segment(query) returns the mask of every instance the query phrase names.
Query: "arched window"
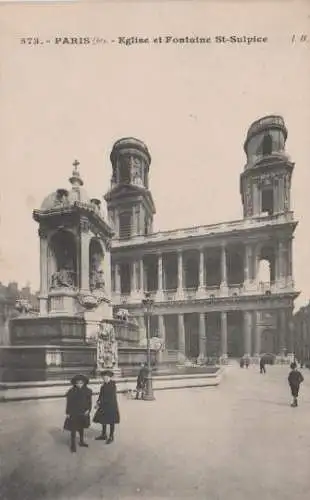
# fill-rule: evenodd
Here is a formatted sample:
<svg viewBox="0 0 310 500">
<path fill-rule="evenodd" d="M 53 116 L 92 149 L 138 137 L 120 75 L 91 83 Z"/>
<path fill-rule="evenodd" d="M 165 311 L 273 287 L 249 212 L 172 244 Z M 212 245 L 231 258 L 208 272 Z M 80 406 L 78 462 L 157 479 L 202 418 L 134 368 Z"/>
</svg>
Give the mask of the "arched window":
<svg viewBox="0 0 310 500">
<path fill-rule="evenodd" d="M 67 286 L 75 286 L 77 282 L 77 254 L 75 237 L 71 232 L 64 230 L 58 230 L 52 237 L 50 241 L 49 246 L 53 259 L 54 272 L 51 277 L 51 285 L 55 287 Z"/>
<path fill-rule="evenodd" d="M 265 134 L 263 139 L 262 150 L 263 155 L 268 155 L 272 153 L 272 138 L 270 134 Z"/>
<path fill-rule="evenodd" d="M 266 246 L 261 249 L 259 264 L 258 268 L 257 273 L 258 282 L 264 284 L 269 284 L 269 285 L 275 281 L 275 251 L 273 247 Z"/>
</svg>

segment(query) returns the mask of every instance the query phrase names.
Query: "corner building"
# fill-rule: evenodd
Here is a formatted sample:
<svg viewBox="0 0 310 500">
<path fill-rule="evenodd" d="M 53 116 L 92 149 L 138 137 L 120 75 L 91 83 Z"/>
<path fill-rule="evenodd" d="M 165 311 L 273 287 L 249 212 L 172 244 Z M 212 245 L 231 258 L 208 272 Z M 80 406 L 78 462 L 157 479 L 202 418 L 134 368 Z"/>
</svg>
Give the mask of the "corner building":
<svg viewBox="0 0 310 500">
<path fill-rule="evenodd" d="M 256 356 L 262 353 L 287 354 L 293 351 L 293 342 L 291 324 L 294 300 L 299 294 L 294 288 L 292 265 L 292 248 L 293 234 L 297 224 L 290 208 L 291 180 L 294 167 L 285 150 L 287 131 L 283 118 L 279 116 L 266 116 L 254 122 L 249 128 L 244 145 L 246 163 L 240 177 L 240 191 L 243 208 L 243 219 L 207 225 L 157 232 L 152 232 L 155 207 L 149 184 L 149 172 L 151 165 L 151 156 L 146 145 L 136 138 L 123 138 L 114 144 L 111 154 L 112 171 L 111 188 L 105 196 L 109 215 L 116 233 L 112 243 L 112 299 L 114 308 L 126 308 L 139 323 L 141 336 L 145 335 L 142 300 L 147 290 L 155 301 L 151 322 L 151 335 L 162 338 L 165 346 L 162 361 L 183 361 L 194 358 Z"/>
</svg>

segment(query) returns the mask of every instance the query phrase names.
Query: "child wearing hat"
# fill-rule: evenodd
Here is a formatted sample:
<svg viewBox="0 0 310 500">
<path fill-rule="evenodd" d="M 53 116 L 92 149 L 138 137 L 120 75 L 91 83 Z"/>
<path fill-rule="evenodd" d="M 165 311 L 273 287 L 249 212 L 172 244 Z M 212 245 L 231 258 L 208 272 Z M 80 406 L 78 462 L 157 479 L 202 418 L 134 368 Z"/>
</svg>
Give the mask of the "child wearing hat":
<svg viewBox="0 0 310 500">
<path fill-rule="evenodd" d="M 64 428 L 71 432 L 71 441 L 70 446 L 71 452 L 76 452 L 76 433 L 79 432 L 79 443 L 80 447 L 88 447 L 84 440 L 84 429 L 90 427 L 90 413 L 92 406 L 92 393 L 91 389 L 87 387 L 89 380 L 85 375 L 80 374 L 73 377 L 71 381 L 72 386 L 66 394 L 66 418 Z"/>
<path fill-rule="evenodd" d="M 96 406 L 97 410 L 94 416 L 93 421 L 102 425 L 102 434 L 95 439 L 98 440 L 105 440 L 108 445 L 114 441 L 114 436 L 115 424 L 120 424 L 120 416 L 117 399 L 116 386 L 115 382 L 112 380 L 113 372 L 109 370 L 106 370 L 101 373 L 103 380 Z M 109 437 L 107 435 L 107 424 L 110 428 Z"/>
<path fill-rule="evenodd" d="M 290 366 L 291 370 L 288 377 L 288 380 L 293 398 L 293 401 L 291 405 L 293 407 L 297 407 L 298 405 L 298 397 L 300 385 L 304 380 L 304 378 L 300 371 L 297 370 L 297 366 L 295 362 L 292 362 Z"/>
</svg>

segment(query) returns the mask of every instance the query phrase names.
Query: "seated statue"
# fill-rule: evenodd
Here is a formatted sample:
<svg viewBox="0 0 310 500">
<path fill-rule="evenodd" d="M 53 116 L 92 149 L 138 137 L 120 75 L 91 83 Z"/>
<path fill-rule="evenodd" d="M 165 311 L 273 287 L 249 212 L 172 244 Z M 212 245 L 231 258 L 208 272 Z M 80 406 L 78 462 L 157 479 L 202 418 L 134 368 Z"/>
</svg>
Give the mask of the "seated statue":
<svg viewBox="0 0 310 500">
<path fill-rule="evenodd" d="M 52 274 L 51 282 L 51 288 L 53 288 L 72 287 L 74 285 L 73 276 L 73 272 L 67 269 L 62 269 Z"/>
</svg>

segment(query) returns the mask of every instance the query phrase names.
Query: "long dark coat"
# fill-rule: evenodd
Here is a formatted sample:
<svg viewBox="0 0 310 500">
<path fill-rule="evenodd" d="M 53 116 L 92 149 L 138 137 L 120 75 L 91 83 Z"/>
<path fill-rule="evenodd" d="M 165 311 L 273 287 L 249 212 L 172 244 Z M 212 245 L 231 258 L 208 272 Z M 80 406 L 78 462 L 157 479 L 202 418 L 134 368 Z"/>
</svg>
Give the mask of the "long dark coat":
<svg viewBox="0 0 310 500">
<path fill-rule="evenodd" d="M 147 368 L 143 367 L 142 367 L 139 372 L 137 379 L 137 389 L 139 390 L 144 389 L 146 384 L 148 372 Z"/>
<path fill-rule="evenodd" d="M 85 386 L 81 388 L 74 386 L 66 393 L 66 414 L 70 417 L 66 424 L 66 430 L 77 430 L 89 427 L 89 417 L 85 416 L 86 412 L 90 412 L 92 408 L 92 393 L 91 389 Z"/>
<path fill-rule="evenodd" d="M 303 377 L 302 373 L 297 370 L 293 370 L 289 373 L 288 380 L 289 384 L 291 388 L 295 388 L 299 389 L 300 384 L 304 381 L 304 377 Z"/>
<path fill-rule="evenodd" d="M 98 407 L 93 420 L 95 423 L 108 424 L 116 424 L 120 423 L 120 415 L 118 406 L 116 390 L 116 383 L 112 380 L 107 383 L 105 383 L 101 386 L 99 395 L 97 403 Z"/>
</svg>

